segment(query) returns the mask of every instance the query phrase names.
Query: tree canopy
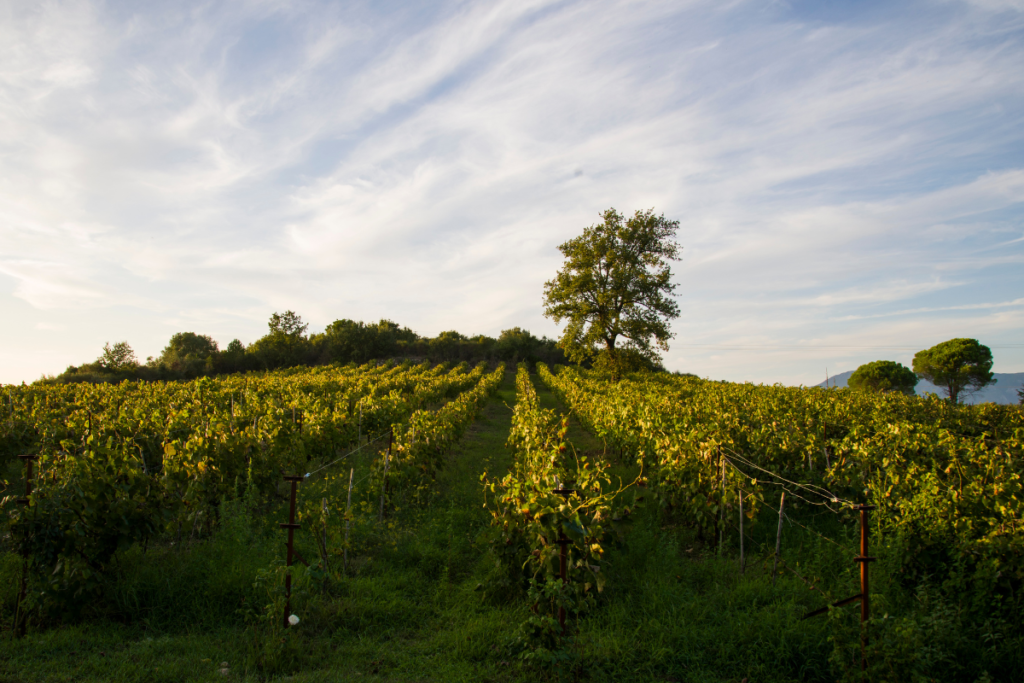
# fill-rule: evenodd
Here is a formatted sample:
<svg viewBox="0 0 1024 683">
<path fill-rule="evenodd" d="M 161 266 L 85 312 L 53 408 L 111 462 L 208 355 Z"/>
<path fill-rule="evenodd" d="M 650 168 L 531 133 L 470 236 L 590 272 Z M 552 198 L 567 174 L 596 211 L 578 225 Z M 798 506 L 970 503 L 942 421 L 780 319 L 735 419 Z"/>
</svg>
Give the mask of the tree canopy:
<svg viewBox="0 0 1024 683">
<path fill-rule="evenodd" d="M 848 386 L 854 389 L 879 393 L 896 392 L 913 395 L 918 381 L 917 375 L 910 369 L 897 362 L 882 360 L 860 365 L 848 379 Z"/>
<path fill-rule="evenodd" d="M 191 377 L 213 370 L 213 359 L 218 351 L 218 344 L 208 335 L 202 335 L 192 332 L 181 332 L 173 335 L 156 362 L 174 374 Z"/>
<path fill-rule="evenodd" d="M 176 332 L 159 355 L 148 357 L 145 365 L 139 365 L 127 341 L 106 345 L 102 356 L 95 362 L 69 367 L 57 377 L 45 376 L 38 381 L 46 383 L 89 382 L 115 382 L 127 379 L 150 381 L 189 379 L 199 376 L 332 363 L 364 363 L 375 360 L 398 359 L 460 362 L 511 360 L 543 361 L 551 364 L 566 363 L 565 356 L 552 339 L 535 337 L 527 331 L 516 328 L 502 332 L 500 341 L 485 335 L 468 336 L 453 330 L 442 332 L 435 338 L 422 337 L 409 328 L 388 319 L 370 323 L 341 318 L 331 323 L 320 333 L 307 334 L 308 326 L 293 310 L 270 315 L 267 333 L 248 346 L 235 338 L 222 349 L 211 336 L 192 332 Z"/>
<path fill-rule="evenodd" d="M 273 313 L 268 323 L 269 334 L 257 340 L 248 348 L 264 369 L 296 366 L 306 361 L 307 348 L 305 333 L 308 327 L 297 313 L 289 310 L 283 314 Z"/>
<path fill-rule="evenodd" d="M 544 284 L 545 315 L 558 323 L 565 319 L 568 323 L 559 342 L 571 361 L 578 363 L 596 357 L 597 364 L 617 375 L 640 362 L 655 362 L 659 357 L 656 349 L 667 350 L 671 334 L 668 323 L 679 316 L 679 309 L 672 297 L 676 285 L 672 283 L 669 261 L 678 260 L 681 248 L 674 240 L 679 223 L 654 214 L 654 210 L 638 211 L 628 220 L 611 207 L 602 214 L 603 222 L 586 228 L 583 234 L 558 246 L 565 262 L 554 278 Z M 620 346 L 619 337 L 627 340 Z"/>
<path fill-rule="evenodd" d="M 371 359 L 391 356 L 398 353 L 400 341 L 414 341 L 418 338 L 411 330 L 402 327 L 390 320 L 384 319 L 375 324 L 347 319 L 333 321 L 321 335 L 315 335 L 311 338 L 313 343 L 320 347 L 321 355 L 338 361 L 363 363 Z"/>
<path fill-rule="evenodd" d="M 303 336 L 309 325 L 302 322 L 301 316 L 288 309 L 284 314 L 273 313 L 268 323 L 271 334 L 285 334 L 297 338 Z"/>
<path fill-rule="evenodd" d="M 97 364 L 104 370 L 115 372 L 121 372 L 133 369 L 138 366 L 138 362 L 134 352 L 126 340 L 114 344 L 112 347 L 108 341 L 104 346 L 102 355 L 97 359 Z"/>
<path fill-rule="evenodd" d="M 940 343 L 933 347 L 918 352 L 913 359 L 913 370 L 920 377 L 943 389 L 951 402 L 955 404 L 959 402 L 963 393 L 970 394 L 996 382 L 991 371 L 993 361 L 991 350 L 974 339 L 957 338 Z"/>
</svg>

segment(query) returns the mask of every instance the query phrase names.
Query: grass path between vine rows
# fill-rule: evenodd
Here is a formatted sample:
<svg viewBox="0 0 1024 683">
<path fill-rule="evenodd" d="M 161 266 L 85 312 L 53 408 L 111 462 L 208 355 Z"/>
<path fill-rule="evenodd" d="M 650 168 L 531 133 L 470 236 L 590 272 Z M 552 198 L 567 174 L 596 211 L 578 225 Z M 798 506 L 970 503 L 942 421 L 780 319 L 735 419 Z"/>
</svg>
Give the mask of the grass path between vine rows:
<svg viewBox="0 0 1024 683">
<path fill-rule="evenodd" d="M 484 470 L 499 474 L 507 470 L 511 459 L 505 448 L 515 396 L 513 373 L 509 372 L 495 396 L 490 399 L 438 477 L 437 492 L 428 508 L 400 510 L 387 542 L 378 544 L 354 561 L 360 573 L 341 584 L 296 631 L 303 630 L 300 656 L 282 664 L 279 671 L 245 671 L 242 665 L 248 635 L 243 624 L 189 623 L 186 617 L 167 628 L 91 620 L 31 634 L 18 642 L 7 637 L 0 641 L 0 683 L 39 681 L 190 681 L 225 680 L 219 665 L 228 662 L 228 680 L 355 681 L 518 681 L 517 667 L 502 657 L 500 644 L 522 618 L 521 607 L 485 605 L 475 588 L 485 570 L 485 549 L 476 539 L 487 520 L 480 477 Z M 273 556 L 280 539 L 271 538 L 242 554 L 225 539 L 215 538 L 188 551 L 184 570 L 194 580 L 188 589 L 151 566 L 139 571 L 166 581 L 169 592 L 179 593 L 184 613 L 192 614 L 202 609 L 204 587 L 229 580 L 240 584 L 238 592 L 245 593 L 257 569 Z M 226 612 L 211 604 L 210 611 Z"/>
<path fill-rule="evenodd" d="M 525 603 L 489 603 L 475 587 L 486 578 L 490 561 L 479 535 L 488 523 L 480 480 L 483 471 L 499 476 L 508 470 L 512 458 L 505 447 L 515 395 L 513 370 L 509 372 L 439 475 L 429 508 L 406 507 L 393 518 L 394 526 L 353 553 L 354 575 L 337 583 L 327 596 L 313 596 L 297 607 L 303 618 L 293 647 L 261 670 L 245 667 L 252 635 L 236 613 L 241 599 L 259 600 L 252 586 L 255 574 L 282 555 L 280 534 L 271 531 L 243 542 L 224 533 L 182 552 L 172 550 L 128 553 L 119 600 L 129 607 L 121 619 L 87 619 L 11 641 L 8 631 L 0 642 L 0 683 L 76 681 L 319 681 L 508 683 L 547 680 L 739 683 L 746 676 L 750 682 L 835 680 L 829 675 L 826 621 L 797 623 L 807 589 L 784 579 L 771 589 L 755 561 L 741 578 L 731 557 L 718 558 L 695 542 L 684 525 L 668 520 L 650 503 L 640 511 L 625 543 L 610 552 L 607 588 L 595 612 L 581 619 L 574 671 L 567 673 L 521 666 L 508 646 L 528 612 Z M 572 421 L 569 436 L 577 450 L 598 455 L 604 447 Z M 542 406 L 563 409 L 547 389 L 534 377 Z M 612 471 L 628 481 L 634 469 L 617 465 Z M 222 661 L 228 664 L 227 678 L 219 671 Z M 1 570 L 13 577 L 14 565 Z"/>
</svg>

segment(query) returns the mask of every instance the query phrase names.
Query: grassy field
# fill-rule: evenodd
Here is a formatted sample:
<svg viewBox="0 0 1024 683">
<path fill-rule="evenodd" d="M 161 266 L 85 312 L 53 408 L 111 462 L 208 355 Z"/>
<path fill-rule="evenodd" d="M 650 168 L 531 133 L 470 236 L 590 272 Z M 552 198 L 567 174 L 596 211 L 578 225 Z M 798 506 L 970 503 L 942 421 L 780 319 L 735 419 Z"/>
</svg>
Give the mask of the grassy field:
<svg viewBox="0 0 1024 683">
<path fill-rule="evenodd" d="M 594 611 L 579 620 L 562 662 L 552 667 L 525 663 L 515 637 L 530 608 L 522 597 L 495 596 L 482 589 L 494 564 L 480 535 L 488 523 L 480 480 L 481 474 L 506 472 L 511 460 L 505 447 L 515 395 L 511 371 L 439 476 L 429 506 L 400 508 L 382 528 L 372 524 L 360 530 L 347 577 L 324 585 L 314 582 L 296 594 L 293 611 L 301 617 L 300 625 L 284 633 L 256 618 L 268 592 L 254 580 L 284 555 L 279 509 L 257 517 L 229 507 L 217 535 L 182 548 L 134 549 L 121 558 L 106 612 L 74 616 L 15 641 L 7 629 L 0 644 L 0 683 L 39 681 L 197 681 L 208 680 L 371 681 L 665 681 L 710 682 L 831 681 L 855 678 L 859 653 L 855 606 L 805 621 L 801 615 L 826 603 L 821 590 L 842 596 L 858 590 L 849 551 L 796 526 L 786 526 L 783 555 L 801 577 L 818 577 L 815 590 L 792 572 L 784 572 L 773 586 L 768 558 L 775 542 L 775 525 L 755 526 L 750 532 L 746 572 L 739 573 L 735 532 L 728 533 L 723 553 L 697 542 L 683 521 L 651 505 L 642 508 L 624 543 L 612 549 L 607 588 Z M 924 664 L 946 672 L 939 680 L 1006 680 L 997 668 L 979 679 L 976 652 L 948 606 L 934 600 L 926 606 L 933 631 L 911 637 L 881 623 L 888 662 L 903 656 L 932 657 Z M 905 614 L 930 596 L 900 590 L 882 561 L 875 568 L 878 614 Z M 853 529 L 794 506 L 793 517 L 842 542 Z M 17 558 L 7 555 L 0 570 L 4 605 L 11 605 L 18 572 Z M 574 425 L 569 436 L 577 450 L 604 454 L 604 447 Z M 537 383 L 544 407 L 556 407 L 555 399 Z M 614 473 L 627 480 L 637 473 L 618 465 Z M 919 653 L 921 640 L 942 646 Z M 1015 660 L 995 657 L 996 667 Z M 881 671 L 871 680 L 890 680 Z M 9 630 L 10 613 L 0 615 Z"/>
</svg>

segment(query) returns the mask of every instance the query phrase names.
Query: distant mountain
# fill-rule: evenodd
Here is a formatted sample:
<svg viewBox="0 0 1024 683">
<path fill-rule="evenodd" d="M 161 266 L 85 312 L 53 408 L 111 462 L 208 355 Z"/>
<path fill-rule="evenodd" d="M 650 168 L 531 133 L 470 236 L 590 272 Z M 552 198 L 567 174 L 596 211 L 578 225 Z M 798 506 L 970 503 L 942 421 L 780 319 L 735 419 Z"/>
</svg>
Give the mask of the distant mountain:
<svg viewBox="0 0 1024 683">
<path fill-rule="evenodd" d="M 963 402 L 973 404 L 989 402 L 1003 404 L 1017 404 L 1020 400 L 1017 392 L 1024 384 L 1024 372 L 1018 373 L 994 373 L 997 382 L 972 395 L 965 398 Z M 916 393 L 920 396 L 930 392 L 943 397 L 946 395 L 942 391 L 926 380 L 920 380 L 916 387 Z M 852 375 L 853 371 L 847 371 L 828 378 L 828 387 L 846 387 L 848 378 Z M 823 382 L 815 386 L 825 387 L 827 383 Z"/>
</svg>

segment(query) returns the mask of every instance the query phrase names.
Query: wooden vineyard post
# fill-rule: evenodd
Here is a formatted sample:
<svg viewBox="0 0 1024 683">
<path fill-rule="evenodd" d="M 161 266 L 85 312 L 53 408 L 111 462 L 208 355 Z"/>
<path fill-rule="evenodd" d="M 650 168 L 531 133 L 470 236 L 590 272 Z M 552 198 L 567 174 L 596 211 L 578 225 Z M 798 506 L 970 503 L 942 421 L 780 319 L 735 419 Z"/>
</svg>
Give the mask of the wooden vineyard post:
<svg viewBox="0 0 1024 683">
<path fill-rule="evenodd" d="M 27 569 L 28 559 L 27 554 L 23 550 L 22 557 L 22 569 L 19 590 L 15 610 L 14 635 L 19 638 L 25 635 L 26 625 L 27 620 L 24 614 L 23 609 L 27 594 Z M 35 455 L 19 455 L 18 458 L 22 459 L 25 465 L 25 497 L 17 499 L 17 503 L 27 507 L 30 503 L 30 497 L 32 493 L 33 473 L 33 462 L 39 457 Z"/>
<path fill-rule="evenodd" d="M 860 505 L 853 508 L 860 511 L 860 555 L 854 559 L 860 564 L 861 601 L 861 665 L 862 671 L 866 671 L 867 665 L 866 651 L 868 642 L 867 623 L 870 618 L 869 579 L 869 563 L 877 559 L 868 555 L 868 512 L 876 507 L 871 505 Z"/>
<path fill-rule="evenodd" d="M 780 556 L 781 536 L 783 521 L 785 494 L 783 490 L 780 501 L 777 539 L 775 553 L 772 576 L 772 584 L 775 585 L 778 562 Z"/>
<path fill-rule="evenodd" d="M 284 480 L 290 482 L 289 522 L 281 523 L 279 527 L 287 529 L 287 551 L 285 585 L 286 598 L 283 622 L 285 628 L 289 627 L 289 620 L 292 576 L 290 571 L 295 553 L 294 546 L 294 531 L 301 526 L 295 522 L 295 512 L 298 482 L 303 480 L 302 475 L 285 475 Z"/>
<path fill-rule="evenodd" d="M 343 551 L 343 560 L 344 570 L 347 574 L 348 547 L 349 543 L 351 499 L 354 473 L 354 468 L 351 467 L 346 510 L 345 525 L 345 543 Z"/>
</svg>

